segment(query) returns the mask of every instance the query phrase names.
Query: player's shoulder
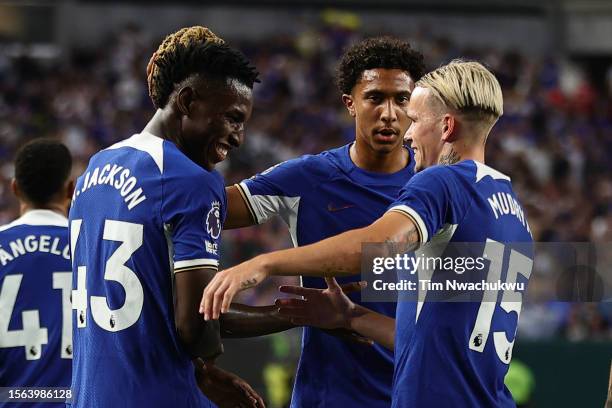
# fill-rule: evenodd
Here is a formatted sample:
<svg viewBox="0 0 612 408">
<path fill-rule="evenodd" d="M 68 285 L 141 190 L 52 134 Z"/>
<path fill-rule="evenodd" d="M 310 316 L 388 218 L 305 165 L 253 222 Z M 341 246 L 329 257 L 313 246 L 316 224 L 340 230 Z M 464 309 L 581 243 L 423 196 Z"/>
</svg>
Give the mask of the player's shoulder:
<svg viewBox="0 0 612 408">
<path fill-rule="evenodd" d="M 102 152 L 111 152 L 126 148 L 130 148 L 142 153 L 136 157 L 132 154 L 126 154 L 122 163 L 128 166 L 136 166 L 139 173 L 145 172 L 149 179 L 161 184 L 165 196 L 174 195 L 196 195 L 208 191 L 220 192 L 225 185 L 222 176 L 215 170 L 209 171 L 201 167 L 184 154 L 173 142 L 166 140 L 144 131 L 107 148 Z"/>
<path fill-rule="evenodd" d="M 102 155 L 118 155 L 123 154 L 124 158 L 132 164 L 137 166 L 141 165 L 143 160 L 153 162 L 155 171 L 160 175 L 165 176 L 169 174 L 180 174 L 195 177 L 207 178 L 211 176 L 179 150 L 175 144 L 169 141 L 145 131 L 143 131 L 112 145 L 101 151 L 92 157 L 92 162 Z M 142 153 L 138 155 L 125 154 L 127 148 Z"/>
<path fill-rule="evenodd" d="M 507 175 L 483 163 L 476 161 L 470 161 L 473 165 L 474 170 L 473 176 L 476 183 L 477 183 L 483 180 L 491 180 L 499 182 L 507 183 L 511 184 L 511 178 Z"/>
<path fill-rule="evenodd" d="M 318 178 L 328 178 L 339 172 L 346 166 L 346 162 L 350 161 L 349 154 L 349 145 L 345 145 L 343 146 L 326 150 L 316 154 L 304 155 L 298 158 L 299 164 L 305 173 Z"/>
<path fill-rule="evenodd" d="M 306 154 L 279 163 L 260 173 L 262 176 L 271 175 L 269 176 L 282 175 L 283 177 L 310 178 L 317 179 L 329 177 L 330 173 L 334 171 L 336 162 L 337 162 L 340 149 L 333 149 L 324 151 L 318 154 Z"/>
<path fill-rule="evenodd" d="M 454 166 L 442 165 L 434 165 L 417 172 L 408 182 L 409 184 L 414 183 L 414 184 L 423 183 L 427 184 L 434 183 L 439 183 L 446 184 L 453 181 L 454 178 L 464 173 L 464 169 L 453 169 Z"/>
<path fill-rule="evenodd" d="M 67 232 L 68 224 L 68 220 L 65 216 L 50 210 L 31 210 L 15 220 L 7 224 L 0 226 L 0 236 L 6 236 L 17 232 L 18 230 L 26 228 L 30 229 L 34 228 L 42 230 L 57 230 Z"/>
<path fill-rule="evenodd" d="M 314 170 L 319 169 L 323 167 L 327 167 L 331 166 L 334 161 L 336 161 L 339 155 L 340 147 L 335 149 L 328 150 L 315 154 L 305 154 L 295 158 L 285 161 L 286 165 L 307 170 Z"/>
<path fill-rule="evenodd" d="M 170 166 L 163 176 L 163 188 L 165 197 L 174 196 L 180 196 L 198 201 L 198 197 L 202 199 L 209 197 L 223 198 L 225 193 L 224 179 L 218 171 L 214 170 L 209 171 L 201 167 L 183 155 L 180 162 Z"/>
<path fill-rule="evenodd" d="M 421 178 L 434 178 L 445 183 L 452 183 L 457 181 L 457 179 L 472 183 L 477 183 L 489 177 L 493 180 L 511 182 L 510 177 L 483 163 L 472 160 L 465 160 L 458 163 L 450 165 L 438 165 L 432 166 L 418 173 L 414 177 Z"/>
<path fill-rule="evenodd" d="M 90 163 L 102 157 L 114 156 L 134 150 L 143 154 L 136 156 L 132 155 L 127 155 L 131 159 L 135 159 L 144 157 L 153 161 L 161 174 L 163 172 L 164 164 L 164 154 L 165 140 L 145 131 L 135 134 L 102 150 L 92 157 Z"/>
</svg>

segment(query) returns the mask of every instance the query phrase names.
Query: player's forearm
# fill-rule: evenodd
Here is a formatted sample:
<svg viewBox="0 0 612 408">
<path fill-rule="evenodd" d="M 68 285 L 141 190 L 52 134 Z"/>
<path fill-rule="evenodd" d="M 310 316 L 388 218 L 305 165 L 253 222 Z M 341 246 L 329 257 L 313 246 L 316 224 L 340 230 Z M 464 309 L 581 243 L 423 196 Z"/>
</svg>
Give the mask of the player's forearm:
<svg viewBox="0 0 612 408">
<path fill-rule="evenodd" d="M 361 261 L 361 241 L 367 237 L 367 233 L 364 228 L 347 232 L 310 245 L 265 254 L 254 258 L 252 262 L 261 262 L 262 267 L 271 275 L 290 276 L 347 276 L 359 273 Z"/>
<path fill-rule="evenodd" d="M 416 245 L 419 241 L 419 236 L 415 224 L 406 216 L 393 212 L 389 212 L 371 225 L 366 227 L 349 231 L 310 245 L 266 254 L 252 259 L 269 275 L 294 276 L 347 276 L 359 273 L 361 265 L 361 259 L 362 243 L 392 243 Z"/>
<path fill-rule="evenodd" d="M 232 303 L 228 312 L 220 316 L 221 334 L 222 338 L 235 338 L 252 337 L 270 334 L 283 331 L 292 328 L 296 326 L 281 317 L 278 313 L 278 309 L 275 305 L 265 306 L 251 306 L 240 304 Z"/>
<path fill-rule="evenodd" d="M 224 352 L 220 333 L 218 320 L 212 320 L 203 322 L 201 320 L 193 324 L 183 322 L 177 324 L 177 332 L 179 338 L 189 354 L 196 359 L 198 357 L 206 360 L 215 358 Z"/>
<path fill-rule="evenodd" d="M 388 349 L 394 351 L 395 327 L 395 320 L 389 317 L 373 311 L 362 306 L 356 305 L 355 310 L 349 320 L 349 329 L 354 331 L 363 336 L 370 339 Z"/>
<path fill-rule="evenodd" d="M 199 268 L 194 270 L 178 272 L 175 275 L 176 302 L 175 307 L 175 324 L 178 336 L 184 346 L 192 357 L 200 357 L 204 359 L 214 358 L 221 354 L 223 350 L 218 320 L 203 321 L 197 311 L 198 303 L 203 289 L 217 270 L 206 268 Z"/>
</svg>

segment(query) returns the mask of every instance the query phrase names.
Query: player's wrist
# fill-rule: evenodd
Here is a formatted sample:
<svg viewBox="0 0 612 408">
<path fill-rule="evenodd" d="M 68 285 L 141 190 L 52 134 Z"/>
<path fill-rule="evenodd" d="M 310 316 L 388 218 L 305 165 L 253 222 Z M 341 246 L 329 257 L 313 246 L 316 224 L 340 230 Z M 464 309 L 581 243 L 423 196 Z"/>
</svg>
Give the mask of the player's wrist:
<svg viewBox="0 0 612 408">
<path fill-rule="evenodd" d="M 270 258 L 267 254 L 263 254 L 265 255 L 260 255 L 252 259 L 251 261 L 254 265 L 254 270 L 256 270 L 260 276 L 262 280 L 274 274 L 273 272 L 275 267 L 274 260 Z"/>
<path fill-rule="evenodd" d="M 347 312 L 345 322 L 346 326 L 343 328 L 353 331 L 358 332 L 359 325 L 359 321 L 360 317 L 366 313 L 367 309 L 358 304 L 352 303 Z"/>
</svg>

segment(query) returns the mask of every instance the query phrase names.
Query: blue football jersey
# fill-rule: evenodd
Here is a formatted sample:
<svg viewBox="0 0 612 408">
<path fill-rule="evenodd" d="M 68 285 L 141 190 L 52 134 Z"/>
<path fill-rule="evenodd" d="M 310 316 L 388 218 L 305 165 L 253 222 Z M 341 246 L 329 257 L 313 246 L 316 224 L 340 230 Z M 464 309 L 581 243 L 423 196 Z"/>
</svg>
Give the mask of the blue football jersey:
<svg viewBox="0 0 612 408">
<path fill-rule="evenodd" d="M 190 269 L 218 266 L 220 234 L 225 215 L 226 199 L 222 177 L 217 172 L 204 170 L 189 159 L 172 143 L 147 133 L 141 133 L 101 151 L 92 157 L 84 174 L 77 181 L 70 217 L 70 243 L 73 255 L 74 356 L 72 390 L 74 407 L 201 407 L 210 405 L 197 388 L 190 358 L 177 336 L 174 317 L 174 272 L 189 273 Z"/>
<path fill-rule="evenodd" d="M 30 210 L 13 222 L 0 228 L 0 387 L 61 387 L 66 388 L 70 387 L 72 357 L 72 329 L 70 297 L 72 278 L 68 240 L 68 221 L 65 216 L 49 210 Z M 65 407 L 63 403 L 28 403 L 27 407 Z M 9 408 L 17 404 L 0 404 Z"/>
<path fill-rule="evenodd" d="M 307 245 L 349 230 L 366 226 L 375 221 L 397 197 L 400 190 L 414 173 L 414 164 L 411 150 L 409 166 L 393 174 L 372 173 L 361 169 L 352 162 L 349 152 L 350 144 L 316 155 L 308 155 L 282 163 L 243 182 L 239 185 L 244 198 L 258 223 L 264 222 L 273 215 L 280 215 L 288 226 L 294 246 Z M 292 408 L 330 407 L 340 406 L 389 407 L 391 400 L 391 387 L 393 371 L 393 354 L 378 344 L 371 347 L 340 339 L 316 328 L 305 327 L 303 331 L 302 351 L 297 371 L 291 404 Z M 396 303 L 367 303 L 367 307 L 391 317 L 395 316 Z M 304 287 L 326 288 L 325 282 L 322 278 L 302 277 Z M 338 279 L 340 284 L 360 280 L 359 276 Z M 349 295 L 354 302 L 360 303 L 360 293 Z"/>
<path fill-rule="evenodd" d="M 421 290 L 417 302 L 399 300 L 396 319 L 395 368 L 393 387 L 393 407 L 515 407 L 511 394 L 503 383 L 511 357 L 521 305 L 522 291 L 486 291 L 482 298 L 467 302 L 427 301 L 427 290 Z M 429 257 L 463 256 L 454 251 L 452 243 L 472 243 L 469 248 L 483 256 L 483 277 L 492 282 L 522 282 L 525 286 L 531 272 L 533 253 L 532 237 L 525 214 L 512 189 L 510 178 L 484 164 L 470 160 L 447 166 L 435 166 L 418 173 L 407 184 L 389 210 L 402 212 L 415 222 L 422 241 L 425 245 L 417 252 Z M 434 281 L 445 272 L 438 266 L 431 266 L 431 270 L 419 269 L 419 278 Z"/>
</svg>

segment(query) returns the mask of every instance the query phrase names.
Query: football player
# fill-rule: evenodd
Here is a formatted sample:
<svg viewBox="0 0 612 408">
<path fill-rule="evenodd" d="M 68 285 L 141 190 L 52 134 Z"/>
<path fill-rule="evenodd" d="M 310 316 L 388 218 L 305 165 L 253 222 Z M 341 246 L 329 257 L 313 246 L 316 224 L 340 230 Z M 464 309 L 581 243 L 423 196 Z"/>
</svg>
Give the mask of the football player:
<svg viewBox="0 0 612 408">
<path fill-rule="evenodd" d="M 85 172 L 77 181 L 70 213 L 70 241 L 73 255 L 74 361 L 72 386 L 74 407 L 201 407 L 211 405 L 197 389 L 192 359 L 196 364 L 200 384 L 210 399 L 221 406 L 263 406 L 263 401 L 245 382 L 218 368 L 211 362 L 222 350 L 218 322 L 203 322 L 197 311 L 200 294 L 218 266 L 220 232 L 227 211 L 223 178 L 213 168 L 227 157 L 228 152 L 242 143 L 245 124 L 251 115 L 253 83 L 257 80 L 257 72 L 243 54 L 232 48 L 206 28 L 196 26 L 182 29 L 168 36 L 153 55 L 147 67 L 148 91 L 157 110 L 143 131 L 101 151 L 92 157 Z M 248 316 L 256 319 L 260 316 L 253 313 Z"/>
<path fill-rule="evenodd" d="M 68 239 L 68 210 L 75 182 L 70 178 L 72 159 L 69 151 L 64 145 L 53 139 L 41 138 L 24 145 L 17 153 L 15 160 L 15 175 L 11 186 L 14 193 L 19 200 L 21 217 L 0 229 L 0 387 L 57 387 L 59 402 L 27 403 L 33 407 L 65 407 L 63 399 L 71 396 L 64 391 L 70 387 L 72 359 L 72 327 L 70 299 L 72 280 Z M 7 407 L 14 406 L 7 402 Z"/>
<path fill-rule="evenodd" d="M 256 285 L 269 275 L 341 276 L 358 273 L 361 265 L 362 243 L 375 242 L 407 245 L 413 247 L 423 244 L 421 255 L 427 257 L 457 257 L 457 251 L 443 252 L 447 243 L 472 243 L 487 260 L 483 269 L 487 281 L 526 282 L 530 276 L 533 260 L 532 236 L 525 214 L 513 190 L 510 177 L 485 164 L 485 144 L 490 131 L 504 110 L 500 85 L 493 74 L 477 62 L 454 61 L 427 74 L 417 82 L 408 107 L 408 116 L 412 122 L 406 136 L 415 152 L 417 174 L 409 181 L 385 214 L 372 224 L 307 246 L 262 255 L 235 267 L 219 272 L 205 289 L 201 307 L 206 319 L 215 318 L 226 309 L 236 292 Z M 393 407 L 480 407 L 484 406 L 511 407 L 516 406 L 503 380 L 511 359 L 523 292 L 507 289 L 500 294 L 496 291 L 485 291 L 480 302 L 428 302 L 427 293 L 419 293 L 419 301 L 398 301 L 396 319 L 358 305 L 351 305 L 331 280 L 331 288 L 324 290 L 297 288 L 291 290 L 307 298 L 281 301 L 298 323 L 309 323 L 329 327 L 348 327 L 395 351 L 395 371 L 393 381 Z M 432 282 L 447 275 L 439 268 L 421 270 Z M 318 320 L 308 319 L 308 310 L 318 303 L 319 307 Z M 338 377 L 345 374 L 338 368 Z"/>
<path fill-rule="evenodd" d="M 225 228 L 234 228 L 264 223 L 277 214 L 286 222 L 295 246 L 307 245 L 352 229 L 368 225 L 381 216 L 398 195 L 400 190 L 413 175 L 415 162 L 411 150 L 404 146 L 402 138 L 411 122 L 407 114 L 408 101 L 414 89 L 414 84 L 424 73 L 423 57 L 406 42 L 390 37 L 369 38 L 351 46 L 344 54 L 338 67 L 337 80 L 345 107 L 355 122 L 355 140 L 347 145 L 314 155 L 308 155 L 285 162 L 227 189 L 228 213 Z M 331 335 L 328 331 L 306 326 L 303 332 L 302 351 L 297 370 L 291 404 L 292 408 L 322 406 L 363 406 L 384 408 L 390 406 L 393 369 L 393 353 L 378 344 L 370 347 L 348 336 Z M 391 302 L 368 303 L 370 308 L 392 319 L 395 315 L 395 304 Z M 322 288 L 326 285 L 323 278 L 304 276 L 301 281 L 305 287 Z M 340 278 L 344 291 L 354 289 L 359 277 Z M 360 304 L 359 297 L 352 294 L 352 300 Z M 345 368 L 341 376 L 336 373 L 339 367 Z"/>
</svg>

